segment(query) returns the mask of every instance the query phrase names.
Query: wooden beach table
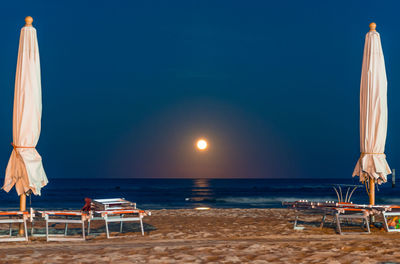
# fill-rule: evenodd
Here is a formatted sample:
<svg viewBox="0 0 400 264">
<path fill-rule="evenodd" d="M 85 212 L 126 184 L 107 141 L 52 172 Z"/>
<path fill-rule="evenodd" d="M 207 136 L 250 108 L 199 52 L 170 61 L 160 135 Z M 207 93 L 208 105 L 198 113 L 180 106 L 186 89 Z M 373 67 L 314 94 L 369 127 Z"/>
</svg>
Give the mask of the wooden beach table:
<svg viewBox="0 0 400 264">
<path fill-rule="evenodd" d="M 29 212 L 25 211 L 0 211 L 0 224 L 9 224 L 9 235 L 6 235 L 0 236 L 0 242 L 11 242 L 24 241 L 28 241 L 27 222 L 27 221 L 29 217 Z M 24 227 L 24 234 L 26 234 L 22 237 L 14 236 L 13 238 L 12 233 L 12 224 L 14 224 L 15 223 L 22 223 Z"/>
</svg>

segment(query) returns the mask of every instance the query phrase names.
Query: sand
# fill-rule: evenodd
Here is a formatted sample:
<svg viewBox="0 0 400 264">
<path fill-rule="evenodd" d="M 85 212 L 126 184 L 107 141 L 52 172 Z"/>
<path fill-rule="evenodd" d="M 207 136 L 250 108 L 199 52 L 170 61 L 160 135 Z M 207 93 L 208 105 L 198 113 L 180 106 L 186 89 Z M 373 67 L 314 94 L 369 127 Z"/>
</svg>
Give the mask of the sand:
<svg viewBox="0 0 400 264">
<path fill-rule="evenodd" d="M 28 242 L 0 243 L 0 263 L 369 263 L 400 262 L 400 233 L 388 233 L 378 228 L 372 228 L 372 234 L 362 235 L 336 235 L 333 225 L 328 224 L 322 230 L 318 226 L 319 216 L 306 215 L 301 218 L 304 230 L 293 230 L 294 211 L 286 209 L 215 209 L 204 211 L 188 210 L 152 210 L 152 216 L 145 218 L 145 237 L 140 235 L 138 223 L 126 224 L 124 233 L 112 232 L 114 238 L 106 239 L 104 234 L 89 237 L 87 241 L 77 242 L 45 242 L 43 238 L 35 238 Z M 111 227 L 111 231 L 117 231 L 120 227 L 116 224 Z M 98 222 L 97 231 L 103 231 L 102 223 Z M 57 228 L 63 229 L 60 224 Z"/>
</svg>

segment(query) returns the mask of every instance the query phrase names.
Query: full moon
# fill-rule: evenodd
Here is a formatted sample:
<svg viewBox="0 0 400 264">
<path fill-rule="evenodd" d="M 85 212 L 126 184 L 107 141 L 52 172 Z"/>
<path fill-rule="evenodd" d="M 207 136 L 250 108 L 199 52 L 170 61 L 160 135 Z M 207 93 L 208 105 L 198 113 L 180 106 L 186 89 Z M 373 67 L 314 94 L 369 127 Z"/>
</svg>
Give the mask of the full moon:
<svg viewBox="0 0 400 264">
<path fill-rule="evenodd" d="M 197 144 L 197 148 L 200 150 L 204 150 L 208 148 L 207 147 L 208 145 L 206 140 L 202 139 L 200 139 L 199 141 L 198 139 L 196 146 Z"/>
</svg>

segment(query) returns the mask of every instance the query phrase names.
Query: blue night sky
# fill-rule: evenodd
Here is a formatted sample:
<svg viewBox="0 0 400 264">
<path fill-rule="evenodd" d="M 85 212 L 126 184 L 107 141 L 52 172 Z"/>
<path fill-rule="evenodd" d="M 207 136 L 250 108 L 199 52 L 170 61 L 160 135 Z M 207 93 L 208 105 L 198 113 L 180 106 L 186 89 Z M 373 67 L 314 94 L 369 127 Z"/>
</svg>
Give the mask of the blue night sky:
<svg viewBox="0 0 400 264">
<path fill-rule="evenodd" d="M 399 140 L 400 124 L 397 120 L 400 110 L 400 22 L 397 15 L 400 5 L 398 1 L 309 1 L 147 1 L 6 1 L 0 10 L 1 23 L 0 64 L 0 171 L 4 172 L 12 149 L 12 107 L 19 36 L 26 15 L 32 15 L 38 34 L 42 72 L 43 105 L 42 132 L 38 146 L 48 178 L 85 177 L 143 178 L 154 177 L 236 177 L 247 178 L 330 177 L 350 178 L 359 155 L 359 87 L 364 40 L 370 22 L 374 21 L 381 36 L 387 71 L 389 118 L 386 152 L 389 165 L 395 169 L 400 160 Z M 198 137 L 208 138 L 210 149 L 200 154 L 193 146 Z"/>
</svg>

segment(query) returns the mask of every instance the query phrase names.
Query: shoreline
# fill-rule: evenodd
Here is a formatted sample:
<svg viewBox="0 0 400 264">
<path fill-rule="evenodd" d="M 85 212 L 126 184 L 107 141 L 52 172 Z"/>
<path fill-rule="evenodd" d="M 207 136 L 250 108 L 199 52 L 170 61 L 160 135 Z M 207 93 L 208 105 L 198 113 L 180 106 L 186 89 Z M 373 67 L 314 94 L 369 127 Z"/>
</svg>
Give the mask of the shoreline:
<svg viewBox="0 0 400 264">
<path fill-rule="evenodd" d="M 170 210 L 152 210 L 152 216 L 144 217 L 145 231 L 145 236 L 141 236 L 136 223 L 128 224 L 123 235 L 113 231 L 118 230 L 118 224 L 111 228 L 113 238 L 107 240 L 104 233 L 98 236 L 89 236 L 88 241 L 72 242 L 45 242 L 43 238 L 35 238 L 28 242 L 0 243 L 0 260 L 5 263 L 72 263 L 235 263 L 373 263 L 395 261 L 400 258 L 400 254 L 396 242 L 400 237 L 400 233 L 388 233 L 377 228 L 372 228 L 371 234 L 361 235 L 338 235 L 330 224 L 320 230 L 316 224 L 321 216 L 307 215 L 301 216 L 301 221 L 307 228 L 303 230 L 293 230 L 294 211 L 290 209 L 213 209 L 202 211 L 186 209 Z M 102 223 L 98 223 L 94 228 L 102 228 Z M 62 229 L 61 225 L 55 228 Z"/>
</svg>

